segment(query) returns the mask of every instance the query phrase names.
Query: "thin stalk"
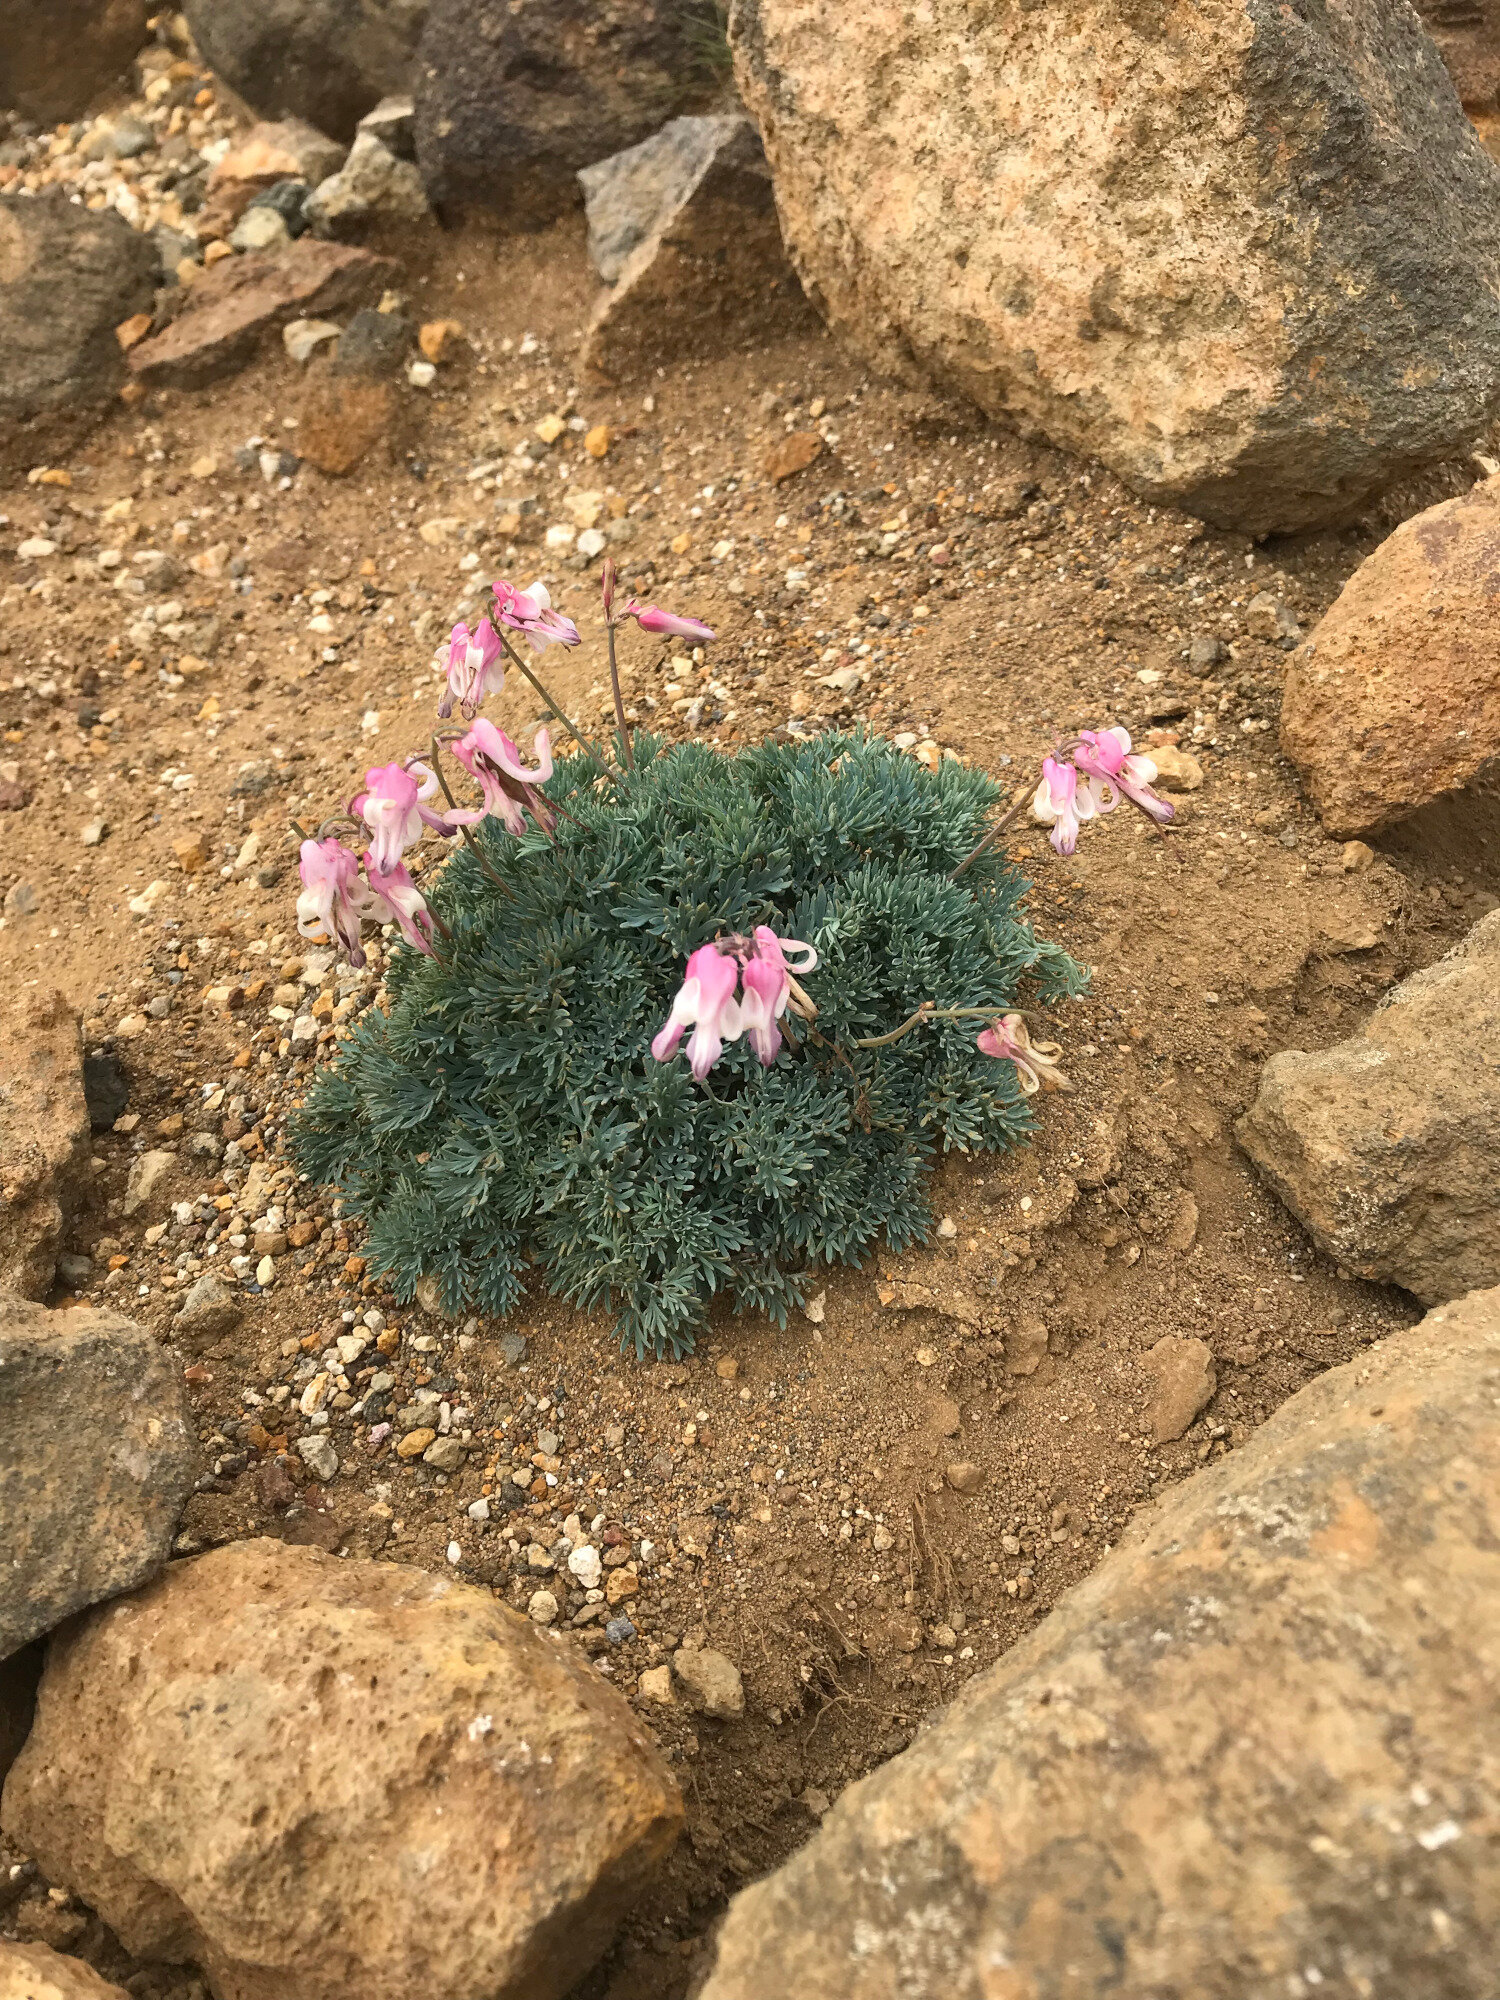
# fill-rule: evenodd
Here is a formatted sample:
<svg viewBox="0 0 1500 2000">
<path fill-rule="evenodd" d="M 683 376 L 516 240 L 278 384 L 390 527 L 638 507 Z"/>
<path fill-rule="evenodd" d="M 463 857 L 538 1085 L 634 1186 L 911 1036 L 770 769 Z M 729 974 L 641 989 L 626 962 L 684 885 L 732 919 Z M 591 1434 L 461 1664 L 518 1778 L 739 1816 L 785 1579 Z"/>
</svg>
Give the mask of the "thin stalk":
<svg viewBox="0 0 1500 2000">
<path fill-rule="evenodd" d="M 934 1003 L 924 1002 L 909 1018 L 893 1031 L 881 1036 L 855 1039 L 850 1046 L 863 1049 L 887 1046 L 899 1040 L 916 1027 L 927 1021 L 943 1019 L 980 1018 L 994 1020 L 1004 1013 L 1020 1013 L 1023 1019 L 1027 1018 L 1023 1010 L 993 1006 L 987 1007 L 939 1007 Z"/>
<path fill-rule="evenodd" d="M 994 823 L 961 863 L 951 872 L 950 881 L 955 881 L 994 844 L 1001 834 L 1014 820 L 1031 794 L 1032 787 L 1028 785 L 1012 802 L 1000 819 Z"/>
<path fill-rule="evenodd" d="M 503 647 L 510 661 L 542 698 L 552 716 L 564 726 L 578 742 L 586 746 L 591 752 L 604 761 L 598 745 L 581 731 L 560 706 L 521 656 L 501 631 L 499 636 Z"/>
<path fill-rule="evenodd" d="M 486 876 L 511 899 L 515 900 L 514 892 L 488 861 L 472 832 L 472 828 L 465 824 L 458 829 Z M 459 810 L 458 803 L 449 786 L 441 764 L 441 747 L 438 734 L 434 733 L 432 740 L 432 766 L 446 800 L 452 809 Z"/>
<path fill-rule="evenodd" d="M 607 641 L 611 683 L 617 728 L 622 747 L 623 760 L 627 771 L 634 768 L 634 758 L 631 737 L 626 720 L 616 654 L 616 628 L 612 620 L 607 620 Z"/>
</svg>

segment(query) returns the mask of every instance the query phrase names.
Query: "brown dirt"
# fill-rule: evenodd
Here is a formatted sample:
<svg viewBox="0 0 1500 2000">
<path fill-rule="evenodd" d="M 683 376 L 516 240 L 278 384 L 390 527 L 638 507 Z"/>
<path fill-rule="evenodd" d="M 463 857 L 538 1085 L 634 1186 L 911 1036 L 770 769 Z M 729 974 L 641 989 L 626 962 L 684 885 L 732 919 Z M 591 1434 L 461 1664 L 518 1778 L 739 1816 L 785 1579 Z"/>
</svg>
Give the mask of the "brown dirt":
<svg viewBox="0 0 1500 2000">
<path fill-rule="evenodd" d="M 575 1633 L 625 1691 L 685 1633 L 722 1648 L 743 1668 L 749 1708 L 737 1724 L 647 1708 L 688 1795 L 689 1838 L 587 1994 L 662 2000 L 684 1993 L 727 1895 L 790 1851 L 845 1784 L 891 1753 L 1093 1565 L 1143 1501 L 1239 1441 L 1304 1380 L 1417 1316 L 1407 1297 L 1344 1279 L 1257 1184 L 1231 1136 L 1268 1051 L 1338 1039 L 1397 977 L 1443 952 L 1500 888 L 1494 833 L 1437 816 L 1352 874 L 1312 820 L 1274 743 L 1284 652 L 1245 633 L 1245 600 L 1269 587 L 1310 624 L 1375 538 L 1357 531 L 1259 547 L 1141 503 L 1100 470 L 957 421 L 873 382 L 814 334 L 618 389 L 573 384 L 591 294 L 578 222 L 528 240 L 443 237 L 407 284 L 420 317 L 460 319 L 475 346 L 404 403 L 402 445 L 336 482 L 304 467 L 284 490 L 232 460 L 252 434 L 288 447 L 305 379 L 276 349 L 231 383 L 118 411 L 70 463 L 71 489 L 19 483 L 0 493 L 0 726 L 33 802 L 0 817 L 0 890 L 29 881 L 41 907 L 0 929 L 0 978 L 60 985 L 130 1072 L 135 1133 L 97 1136 L 96 1203 L 71 1248 L 123 1261 L 108 1295 L 165 1334 L 204 1239 L 201 1218 L 147 1245 L 144 1230 L 215 1187 L 213 1163 L 188 1163 L 129 1221 L 118 1210 L 131 1158 L 222 1084 L 211 1127 L 274 1159 L 283 1100 L 307 1077 L 266 1012 L 282 959 L 296 954 L 289 819 L 333 810 L 364 768 L 412 748 L 431 724 L 430 652 L 475 576 L 545 573 L 588 643 L 553 672 L 561 698 L 593 724 L 605 688 L 592 576 L 545 561 L 496 518 L 503 498 L 541 495 L 533 533 L 561 518 L 556 461 L 633 508 L 626 569 L 650 565 L 652 595 L 714 623 L 701 729 L 726 745 L 820 712 L 948 748 L 1020 779 L 1061 731 L 1105 721 L 1177 730 L 1206 773 L 1166 838 L 1119 812 L 1061 864 L 1034 831 L 1013 844 L 1034 870 L 1036 924 L 1096 969 L 1091 993 L 1053 1015 L 1075 1092 L 1046 1100 L 1035 1144 L 1007 1158 L 951 1161 L 937 1198 L 954 1229 L 928 1250 L 830 1279 L 821 1324 L 802 1316 L 785 1332 L 726 1317 L 688 1363 L 636 1365 L 604 1324 L 534 1292 L 510 1325 L 457 1328 L 381 1297 L 328 1197 L 300 1190 L 311 1242 L 280 1257 L 277 1284 L 193 1359 L 205 1478 L 182 1549 L 265 1532 L 444 1569 L 457 1542 L 457 1570 L 523 1605 L 532 1588 L 496 1525 L 481 1533 L 465 1509 L 551 1426 L 562 1435 L 556 1479 L 518 1545 L 575 1509 L 618 1525 L 639 1568 L 634 1641 L 612 1648 L 594 1624 Z M 466 1407 L 480 1450 L 446 1483 L 334 1419 L 341 1474 L 321 1492 L 276 1451 L 287 1420 L 243 1398 L 288 1383 L 353 1310 L 382 1303 L 399 1332 L 396 1403 L 426 1384 Z M 224 542 L 254 585 L 183 569 L 179 686 L 126 633 L 133 615 L 91 559 L 101 546 L 198 556 Z M 1142 1353 L 1164 1334 L 1199 1336 L 1214 1350 L 1218 1393 L 1183 1439 L 1150 1444 Z M 0 1923 L 131 1972 L 95 1917 L 55 1899 L 24 1869 L 0 1888 Z M 597 466 L 572 434 L 528 480 L 470 481 L 556 409 L 620 433 Z M 673 681 L 642 648 L 629 693 L 655 726 L 683 731 Z M 820 421 L 834 435 L 814 464 L 774 488 L 760 473 L 770 447 Z M 847 703 L 818 680 L 861 642 L 888 655 Z M 252 829 L 279 881 L 220 877 Z M 1195 634 L 1232 641 L 1233 657 L 1200 678 L 1183 657 Z M 247 988 L 239 1012 L 202 1011 L 198 992 L 213 981 Z M 495 707 L 513 733 L 537 714 L 514 680 Z M 911 529 L 888 555 L 857 552 L 904 510 Z M 943 1473 L 957 1459 L 983 1468 L 979 1493 L 960 1497 Z M 115 1025 L 157 996 L 170 1011 L 124 1039 Z M 132 1990 L 185 1996 L 191 1980 L 144 1971 Z M 201 834 L 208 864 L 184 875 L 172 844 Z M 308 632 L 313 589 L 328 590 L 333 635 Z M 9 551 L 44 532 L 60 553 L 28 564 Z M 942 536 L 953 560 L 935 569 L 912 552 Z M 148 916 L 127 906 L 153 880 L 168 885 Z M 418 525 L 447 517 L 464 524 L 433 547 Z M 501 1334 L 525 1335 L 525 1361 L 505 1362 Z M 809 573 L 805 596 L 783 587 L 794 560 Z"/>
</svg>

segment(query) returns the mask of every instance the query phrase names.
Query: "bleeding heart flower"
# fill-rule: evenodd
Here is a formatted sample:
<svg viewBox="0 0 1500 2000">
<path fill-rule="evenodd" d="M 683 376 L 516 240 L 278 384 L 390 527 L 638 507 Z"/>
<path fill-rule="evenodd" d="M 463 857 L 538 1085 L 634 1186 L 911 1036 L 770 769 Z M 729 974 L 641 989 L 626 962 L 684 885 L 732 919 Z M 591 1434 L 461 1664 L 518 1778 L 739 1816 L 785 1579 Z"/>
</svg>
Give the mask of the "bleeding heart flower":
<svg viewBox="0 0 1500 2000">
<path fill-rule="evenodd" d="M 654 635 L 679 638 L 700 642 L 711 641 L 715 636 L 714 631 L 701 621 L 689 617 L 673 614 L 654 606 L 642 606 L 632 598 L 620 613 L 622 618 L 634 618 L 642 629 Z"/>
<path fill-rule="evenodd" d="M 687 1051 L 693 1077 L 701 1082 L 721 1054 L 724 1044 L 737 1039 L 741 1031 L 741 1014 L 734 997 L 739 978 L 739 966 L 736 957 L 723 955 L 715 944 L 705 944 L 687 959 L 684 981 L 673 1001 L 668 1019 L 650 1045 L 654 1059 L 665 1062 L 674 1055 L 686 1027 L 694 1026 Z"/>
<path fill-rule="evenodd" d="M 1076 850 L 1080 822 L 1094 817 L 1115 803 L 1112 794 L 1107 804 L 1103 802 L 1099 788 L 1089 781 L 1080 781 L 1079 774 L 1071 764 L 1048 757 L 1043 762 L 1042 777 L 1032 801 L 1032 814 L 1039 822 L 1052 828 L 1050 841 L 1058 855 L 1071 856 Z"/>
<path fill-rule="evenodd" d="M 376 868 L 372 847 L 363 858 L 369 882 L 369 913 L 377 922 L 395 922 L 411 946 L 427 955 L 432 956 L 433 918 L 424 897 L 402 862 L 386 872 Z"/>
<path fill-rule="evenodd" d="M 1176 807 L 1150 790 L 1158 774 L 1156 763 L 1145 754 L 1131 754 L 1131 738 L 1125 730 L 1117 726 L 1096 732 L 1083 730 L 1072 760 L 1078 770 L 1102 787 L 1115 788 L 1158 823 L 1166 823 L 1174 817 Z M 1114 799 L 1099 809 L 1111 810 Z"/>
<path fill-rule="evenodd" d="M 492 815 L 501 819 L 511 833 L 519 835 L 525 831 L 524 807 L 547 830 L 555 818 L 547 802 L 535 788 L 551 779 L 554 770 L 548 730 L 539 729 L 534 740 L 538 768 L 527 771 L 514 742 L 495 725 L 483 718 L 476 720 L 465 735 L 451 745 L 454 756 L 480 785 L 483 803 L 478 808 L 462 808 L 449 813 L 454 825 L 472 825 Z"/>
<path fill-rule="evenodd" d="M 448 647 L 439 649 L 436 662 L 447 674 L 447 687 L 438 708 L 439 717 L 445 719 L 451 715 L 456 702 L 467 715 L 473 715 L 490 692 L 499 693 L 504 687 L 503 647 L 491 621 L 485 616 L 471 635 L 466 623 L 454 625 Z"/>
<path fill-rule="evenodd" d="M 345 950 L 353 966 L 359 967 L 366 963 L 360 940 L 362 917 L 372 914 L 369 893 L 359 875 L 357 858 L 335 838 L 303 840 L 299 852 L 299 872 L 303 887 L 296 904 L 298 934 L 309 941 L 330 943 Z"/>
<path fill-rule="evenodd" d="M 393 763 L 366 771 L 366 788 L 351 800 L 347 811 L 363 820 L 371 835 L 370 846 L 378 868 L 384 873 L 399 866 L 404 850 L 420 839 L 425 824 L 446 837 L 454 833 L 454 826 L 423 803 L 435 793 L 439 783 L 434 773 L 418 759 L 408 759 L 406 764 Z"/>
<path fill-rule="evenodd" d="M 739 1002 L 740 1024 L 760 1062 L 767 1067 L 774 1062 L 783 1038 L 776 1023 L 785 1014 L 792 991 L 792 970 L 802 973 L 815 971 L 818 961 L 815 948 L 798 940 L 779 938 L 768 926 L 758 926 L 754 933 L 754 950 L 739 952 L 743 966 L 743 991 Z M 795 967 L 789 965 L 786 954 L 790 950 L 802 955 Z"/>
<path fill-rule="evenodd" d="M 1058 1067 L 1062 1054 L 1060 1045 L 1048 1042 L 1032 1043 L 1024 1017 L 1014 1011 L 999 1017 L 977 1037 L 977 1047 L 986 1055 L 1012 1062 L 1021 1091 L 1028 1096 L 1040 1090 L 1069 1090 L 1073 1087 Z"/>
<path fill-rule="evenodd" d="M 580 635 L 574 623 L 552 609 L 550 594 L 543 582 L 534 582 L 524 592 L 501 578 L 492 584 L 498 622 L 508 629 L 524 632 L 535 649 L 541 653 L 549 644 L 558 643 L 571 647 L 580 643 Z"/>
</svg>

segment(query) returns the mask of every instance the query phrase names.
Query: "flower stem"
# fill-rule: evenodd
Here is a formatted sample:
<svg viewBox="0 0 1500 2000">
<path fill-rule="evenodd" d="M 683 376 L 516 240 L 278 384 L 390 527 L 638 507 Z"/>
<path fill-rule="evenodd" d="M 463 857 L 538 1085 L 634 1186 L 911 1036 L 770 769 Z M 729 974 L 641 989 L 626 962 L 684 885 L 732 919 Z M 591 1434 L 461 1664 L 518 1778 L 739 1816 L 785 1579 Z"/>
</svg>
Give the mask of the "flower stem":
<svg viewBox="0 0 1500 2000">
<path fill-rule="evenodd" d="M 887 1046 L 901 1039 L 914 1028 L 928 1021 L 942 1019 L 980 1018 L 994 1021 L 1002 1012 L 1016 1013 L 1022 1010 L 995 1006 L 983 1007 L 938 1007 L 935 1003 L 924 1002 L 911 1016 L 896 1029 L 884 1035 L 853 1040 L 851 1046 L 863 1049 Z"/>
<path fill-rule="evenodd" d="M 490 863 L 468 825 L 461 825 L 458 830 L 486 876 L 511 899 L 515 901 L 514 892 Z M 441 744 L 438 734 L 434 733 L 431 740 L 432 752 L 432 765 L 447 803 L 453 810 L 458 810 L 458 803 L 449 786 L 441 764 Z"/>
<path fill-rule="evenodd" d="M 1014 820 L 1022 808 L 1032 788 L 1028 785 L 1014 799 L 1000 819 L 993 824 L 966 857 L 952 872 L 949 879 L 955 881 L 994 844 L 1001 834 Z"/>
<path fill-rule="evenodd" d="M 542 698 L 552 716 L 566 728 L 577 742 L 599 757 L 599 749 L 592 739 L 583 734 L 557 702 L 502 632 L 500 636 L 502 645 L 510 661 Z"/>
<path fill-rule="evenodd" d="M 623 760 L 627 771 L 634 768 L 634 757 L 631 737 L 626 720 L 616 654 L 616 628 L 612 620 L 607 622 L 607 641 L 611 683 L 617 728 L 621 743 Z"/>
</svg>

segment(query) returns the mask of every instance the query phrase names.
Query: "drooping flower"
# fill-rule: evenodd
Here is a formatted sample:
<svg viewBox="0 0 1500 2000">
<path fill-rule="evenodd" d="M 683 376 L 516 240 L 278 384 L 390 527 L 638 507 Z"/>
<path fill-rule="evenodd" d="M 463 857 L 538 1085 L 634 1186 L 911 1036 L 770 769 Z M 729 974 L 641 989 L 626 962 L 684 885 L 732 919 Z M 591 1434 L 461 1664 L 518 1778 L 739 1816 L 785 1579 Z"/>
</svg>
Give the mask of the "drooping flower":
<svg viewBox="0 0 1500 2000">
<path fill-rule="evenodd" d="M 1063 1053 L 1059 1044 L 1048 1042 L 1032 1042 L 1025 1020 L 1020 1014 L 1012 1012 L 999 1017 L 977 1037 L 977 1046 L 985 1055 L 1013 1062 L 1020 1090 L 1027 1096 L 1040 1090 L 1069 1090 L 1073 1087 L 1058 1067 Z"/>
<path fill-rule="evenodd" d="M 642 630 L 660 636 L 680 638 L 702 643 L 712 640 L 715 636 L 714 630 L 697 619 L 670 613 L 658 607 L 641 605 L 632 598 L 620 614 L 622 618 L 634 618 Z"/>
<path fill-rule="evenodd" d="M 742 1030 L 741 1013 L 734 997 L 739 978 L 739 962 L 711 943 L 698 948 L 687 960 L 684 981 L 674 998 L 668 1019 L 651 1044 L 651 1052 L 656 1061 L 668 1061 L 675 1053 L 686 1027 L 694 1027 L 687 1051 L 693 1077 L 701 1082 L 718 1058 L 725 1043 L 737 1039 Z"/>
<path fill-rule="evenodd" d="M 372 847 L 363 857 L 369 884 L 367 913 L 377 922 L 395 922 L 411 946 L 427 955 L 432 956 L 433 919 L 425 899 L 402 862 L 386 872 L 377 868 Z"/>
<path fill-rule="evenodd" d="M 467 715 L 473 715 L 491 691 L 497 693 L 504 687 L 503 646 L 489 618 L 484 616 L 472 634 L 463 621 L 453 627 L 449 644 L 438 651 L 437 662 L 446 672 L 447 686 L 438 709 L 439 718 L 446 719 L 451 715 L 456 702 Z"/>
<path fill-rule="evenodd" d="M 298 934 L 309 941 L 328 943 L 344 949 L 355 968 L 363 965 L 366 959 L 360 943 L 361 918 L 369 912 L 369 893 L 361 879 L 355 855 L 334 838 L 303 840 L 299 852 L 299 872 L 303 887 L 296 904 Z"/>
<path fill-rule="evenodd" d="M 1155 794 L 1151 787 L 1158 774 L 1157 766 L 1150 757 L 1139 753 L 1132 754 L 1130 736 L 1123 728 L 1117 726 L 1098 731 L 1082 731 L 1072 759 L 1078 771 L 1102 786 L 1116 789 L 1158 823 L 1166 823 L 1175 816 L 1173 804 Z"/>
<path fill-rule="evenodd" d="M 545 828 L 550 828 L 555 815 L 537 789 L 554 775 L 549 733 L 545 728 L 538 730 L 533 742 L 538 766 L 530 771 L 522 764 L 519 749 L 504 731 L 486 719 L 476 719 L 465 736 L 452 744 L 452 753 L 481 787 L 482 804 L 475 808 L 461 808 L 449 814 L 455 825 L 472 825 L 492 815 L 501 819 L 511 833 L 519 835 L 525 831 L 524 808 Z"/>
<path fill-rule="evenodd" d="M 757 926 L 754 935 L 754 951 L 741 953 L 743 968 L 743 990 L 739 1002 L 740 1024 L 761 1064 L 768 1067 L 774 1062 L 783 1038 L 776 1024 L 786 1011 L 792 992 L 792 972 L 815 971 L 818 962 L 815 948 L 798 940 L 779 938 L 768 926 Z M 790 965 L 786 955 L 789 950 L 802 955 L 795 966 Z"/>
<path fill-rule="evenodd" d="M 1032 801 L 1032 814 L 1037 821 L 1052 828 L 1050 836 L 1051 845 L 1059 855 L 1070 856 L 1075 852 L 1081 822 L 1109 809 L 1114 802 L 1112 796 L 1106 804 L 1097 788 L 1088 780 L 1082 781 L 1073 765 L 1048 757 L 1043 761 L 1042 777 Z"/>
<path fill-rule="evenodd" d="M 421 761 L 410 758 L 406 764 L 393 763 L 366 771 L 366 789 L 351 799 L 348 811 L 363 820 L 371 835 L 370 846 L 380 872 L 388 872 L 400 864 L 404 850 L 420 838 L 424 824 L 445 836 L 453 834 L 454 825 L 424 804 L 438 789 L 437 776 Z"/>
<path fill-rule="evenodd" d="M 523 591 L 501 578 L 492 584 L 498 623 L 508 629 L 525 633 L 536 651 L 541 652 L 550 644 L 559 643 L 571 647 L 581 642 L 575 623 L 552 609 L 549 590 L 538 580 Z"/>
</svg>

